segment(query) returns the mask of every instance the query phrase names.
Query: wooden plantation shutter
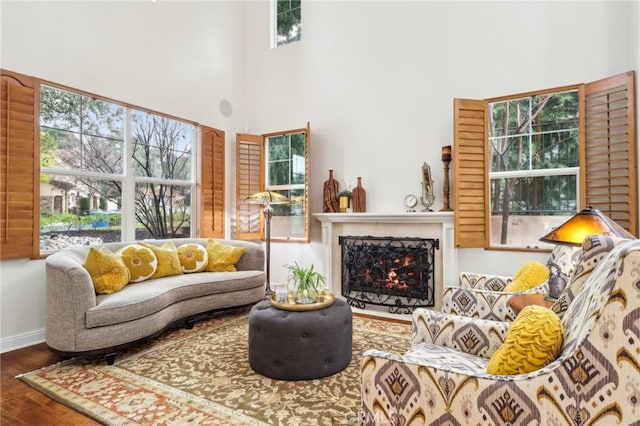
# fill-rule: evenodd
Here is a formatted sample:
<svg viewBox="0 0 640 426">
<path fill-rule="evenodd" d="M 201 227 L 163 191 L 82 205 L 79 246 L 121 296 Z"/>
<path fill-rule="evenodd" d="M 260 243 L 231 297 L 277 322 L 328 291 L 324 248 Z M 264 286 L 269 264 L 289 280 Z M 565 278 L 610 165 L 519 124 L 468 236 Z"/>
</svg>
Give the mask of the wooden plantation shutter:
<svg viewBox="0 0 640 426">
<path fill-rule="evenodd" d="M 259 135 L 237 134 L 236 141 L 236 226 L 235 239 L 253 240 L 262 238 L 262 206 L 246 203 L 245 199 L 250 195 L 264 190 L 264 144 L 263 137 Z"/>
<path fill-rule="evenodd" d="M 200 126 L 202 143 L 201 217 L 200 236 L 205 237 L 224 238 L 225 214 L 225 132 L 204 126 Z"/>
<path fill-rule="evenodd" d="M 0 69 L 1 83 L 0 184 L 0 259 L 33 257 L 38 254 L 39 248 L 37 242 L 39 238 L 38 224 L 39 204 L 39 140 L 36 136 L 39 128 L 39 85 L 35 79 Z"/>
<path fill-rule="evenodd" d="M 455 246 L 462 248 L 470 248 L 485 247 L 488 235 L 488 184 L 485 155 L 486 147 L 486 102 L 478 100 L 454 99 L 454 198 L 455 202 L 454 231 Z"/>
<path fill-rule="evenodd" d="M 636 155 L 634 72 L 629 72 L 584 85 L 584 116 L 581 146 L 581 201 L 582 207 L 592 206 L 598 209 L 636 236 L 638 232 L 637 160 Z"/>
</svg>

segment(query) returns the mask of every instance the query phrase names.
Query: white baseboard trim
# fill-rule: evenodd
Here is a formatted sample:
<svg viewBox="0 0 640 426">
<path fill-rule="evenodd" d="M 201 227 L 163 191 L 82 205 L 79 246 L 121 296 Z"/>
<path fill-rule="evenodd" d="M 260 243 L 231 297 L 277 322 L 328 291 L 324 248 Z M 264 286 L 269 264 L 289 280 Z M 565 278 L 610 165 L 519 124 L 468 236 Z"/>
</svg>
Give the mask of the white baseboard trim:
<svg viewBox="0 0 640 426">
<path fill-rule="evenodd" d="M 45 329 L 41 329 L 21 334 L 0 339 L 0 353 L 3 353 L 30 346 L 41 343 L 45 341 Z"/>
</svg>

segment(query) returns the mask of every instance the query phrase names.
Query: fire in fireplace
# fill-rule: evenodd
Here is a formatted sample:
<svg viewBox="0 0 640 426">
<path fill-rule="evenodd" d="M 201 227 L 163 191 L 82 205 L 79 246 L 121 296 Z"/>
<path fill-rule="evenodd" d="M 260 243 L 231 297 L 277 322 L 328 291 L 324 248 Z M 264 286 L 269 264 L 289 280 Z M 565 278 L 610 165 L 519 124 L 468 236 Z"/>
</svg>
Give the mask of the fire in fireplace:
<svg viewBox="0 0 640 426">
<path fill-rule="evenodd" d="M 393 313 L 411 313 L 415 307 L 434 307 L 434 264 L 435 250 L 439 248 L 439 239 L 357 236 L 339 236 L 342 254 L 342 295 L 346 297 L 349 304 L 359 308 L 365 308 L 367 304 L 386 306 Z"/>
</svg>

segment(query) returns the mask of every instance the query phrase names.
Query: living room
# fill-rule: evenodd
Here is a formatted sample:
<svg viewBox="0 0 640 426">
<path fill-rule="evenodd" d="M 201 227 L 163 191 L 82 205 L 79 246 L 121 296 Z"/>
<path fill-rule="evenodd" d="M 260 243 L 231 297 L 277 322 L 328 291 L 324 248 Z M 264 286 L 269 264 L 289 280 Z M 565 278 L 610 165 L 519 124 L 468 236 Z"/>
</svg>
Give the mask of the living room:
<svg viewBox="0 0 640 426">
<path fill-rule="evenodd" d="M 6 69 L 224 130 L 226 137 L 226 236 L 232 238 L 236 133 L 260 134 L 304 127 L 308 121 L 311 129 L 310 212 L 322 213 L 322 185 L 331 169 L 344 184 L 352 187 L 360 176 L 367 191 L 367 213 L 405 213 L 404 196 L 421 192 L 421 166 L 425 161 L 432 167 L 436 211 L 443 207 L 443 170 L 440 147 L 453 144 L 453 98 L 484 99 L 598 80 L 640 68 L 640 7 L 637 1 L 565 2 L 439 2 L 323 1 L 303 2 L 301 41 L 270 49 L 270 7 L 268 1 L 158 2 L 36 2 L 4 1 L 0 4 L 2 40 L 1 67 Z M 0 344 L 4 352 L 44 341 L 46 287 L 43 259 L 19 259 L 0 262 L 1 288 Z M 549 253 L 457 248 L 455 270 L 511 274 L 517 266 L 531 259 L 544 259 Z M 271 243 L 272 282 L 284 281 L 287 272 L 283 265 L 293 259 L 305 264 L 324 265 L 320 222 L 311 218 L 310 243 L 278 242 Z"/>
</svg>

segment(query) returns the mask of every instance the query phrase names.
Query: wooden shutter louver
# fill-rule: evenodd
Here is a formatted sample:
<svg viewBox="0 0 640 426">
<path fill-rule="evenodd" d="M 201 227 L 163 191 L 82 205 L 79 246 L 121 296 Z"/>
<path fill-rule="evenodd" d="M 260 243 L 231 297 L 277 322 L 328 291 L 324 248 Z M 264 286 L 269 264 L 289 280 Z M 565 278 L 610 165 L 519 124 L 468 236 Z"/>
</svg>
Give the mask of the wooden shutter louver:
<svg viewBox="0 0 640 426">
<path fill-rule="evenodd" d="M 1 104 L 0 179 L 0 259 L 23 258 L 38 255 L 39 246 L 35 244 L 39 239 L 36 219 L 39 214 L 39 206 L 36 202 L 39 198 L 39 149 L 39 138 L 37 138 L 39 108 L 37 104 L 39 100 L 36 81 L 32 78 L 1 70 Z"/>
<path fill-rule="evenodd" d="M 263 164 L 264 146 L 263 136 L 243 134 L 237 134 L 236 143 L 236 221 L 235 238 L 247 240 L 262 239 L 262 206 L 245 203 L 246 198 L 250 195 L 264 190 L 264 171 Z"/>
<path fill-rule="evenodd" d="M 205 237 L 220 238 L 224 238 L 225 216 L 225 134 L 223 131 L 203 126 L 200 126 L 202 143 L 202 156 L 201 217 L 200 236 Z"/>
<path fill-rule="evenodd" d="M 634 72 L 629 72 L 585 85 L 584 126 L 584 148 L 581 153 L 581 174 L 582 179 L 581 194 L 582 207 L 591 206 L 598 209 L 636 236 L 637 234 L 637 169 L 635 129 L 635 105 Z"/>
<path fill-rule="evenodd" d="M 456 247 L 465 248 L 471 248 L 484 247 L 488 230 L 487 203 L 487 176 L 485 155 L 486 147 L 486 102 L 477 100 L 454 99 L 454 176 L 455 224 L 454 228 L 455 242 Z"/>
</svg>

